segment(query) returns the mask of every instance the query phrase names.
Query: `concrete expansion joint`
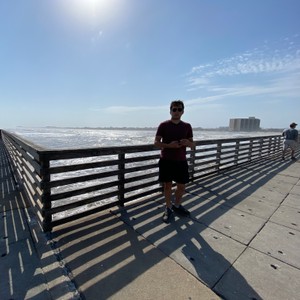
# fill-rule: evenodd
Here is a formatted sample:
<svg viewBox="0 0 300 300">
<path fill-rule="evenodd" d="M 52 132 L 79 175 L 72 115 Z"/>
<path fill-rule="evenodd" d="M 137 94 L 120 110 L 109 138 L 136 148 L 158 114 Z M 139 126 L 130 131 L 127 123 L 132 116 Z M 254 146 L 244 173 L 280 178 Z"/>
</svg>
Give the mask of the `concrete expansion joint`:
<svg viewBox="0 0 300 300">
<path fill-rule="evenodd" d="M 60 252 L 60 249 L 56 246 L 56 242 L 52 238 L 51 233 L 44 233 L 40 230 L 40 226 L 36 216 L 30 208 L 28 211 L 27 224 L 33 244 L 33 246 L 41 261 L 41 266 L 42 272 L 45 277 L 45 283 L 47 287 L 47 291 L 49 292 L 51 299 L 56 299 L 59 297 L 60 299 L 81 300 L 82 298 L 72 278 L 71 272 L 64 260 Z M 53 281 L 53 275 L 47 275 L 53 271 L 53 267 L 57 273 L 56 277 L 59 278 L 59 283 Z M 46 256 L 47 258 L 47 263 L 44 263 L 42 258 Z"/>
<path fill-rule="evenodd" d="M 72 300 L 81 300 L 82 298 L 79 291 L 78 290 L 75 283 L 72 278 L 73 278 L 72 272 L 63 258 L 60 251 L 59 247 L 57 247 L 57 242 L 52 239 L 51 234 L 52 233 L 46 233 L 47 243 L 50 247 L 55 258 L 64 277 L 65 282 L 69 290 L 69 292 L 73 295 Z"/>
</svg>

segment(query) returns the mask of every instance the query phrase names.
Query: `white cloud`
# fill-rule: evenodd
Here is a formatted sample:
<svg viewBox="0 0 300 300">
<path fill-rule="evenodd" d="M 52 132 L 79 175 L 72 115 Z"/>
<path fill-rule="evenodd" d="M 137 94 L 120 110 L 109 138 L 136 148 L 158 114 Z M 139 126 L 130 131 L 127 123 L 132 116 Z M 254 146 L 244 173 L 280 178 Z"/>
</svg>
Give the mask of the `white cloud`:
<svg viewBox="0 0 300 300">
<path fill-rule="evenodd" d="M 245 53 L 236 55 L 231 57 L 216 61 L 215 63 L 206 64 L 193 67 L 187 75 L 187 80 L 190 87 L 194 88 L 198 85 L 202 88 L 208 79 L 221 77 L 225 77 L 237 75 L 258 74 L 279 72 L 296 70 L 300 70 L 300 45 L 293 41 L 292 42 L 287 39 L 288 46 L 281 50 L 277 48 L 271 50 L 269 45 L 265 44 L 261 49 L 257 48 L 251 51 L 246 51 Z"/>
<path fill-rule="evenodd" d="M 208 78 L 198 77 L 200 78 L 189 78 L 188 81 L 188 91 L 193 91 L 193 90 L 206 87 L 210 82 Z"/>
<path fill-rule="evenodd" d="M 232 100 L 236 98 L 240 101 L 247 98 L 256 99 L 271 99 L 299 98 L 300 92 L 300 88 L 299 84 L 300 78 L 300 45 L 299 41 L 287 39 L 284 46 L 277 44 L 273 48 L 268 41 L 260 48 L 256 48 L 250 51 L 220 60 L 213 63 L 196 66 L 186 75 L 187 85 L 187 91 L 194 94 L 198 91 L 203 95 L 187 102 L 195 106 L 212 105 L 212 102 L 219 103 L 223 103 L 225 99 Z"/>
</svg>

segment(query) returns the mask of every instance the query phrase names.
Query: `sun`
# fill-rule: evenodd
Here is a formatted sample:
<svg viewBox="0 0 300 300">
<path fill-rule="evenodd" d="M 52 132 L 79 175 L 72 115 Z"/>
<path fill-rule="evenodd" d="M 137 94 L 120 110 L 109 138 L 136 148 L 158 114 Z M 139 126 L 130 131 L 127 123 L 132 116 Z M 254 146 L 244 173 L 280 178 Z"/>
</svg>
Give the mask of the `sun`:
<svg viewBox="0 0 300 300">
<path fill-rule="evenodd" d="M 86 25 L 104 21 L 111 18 L 119 10 L 122 0 L 61 0 L 60 4 L 63 5 L 63 9 L 70 19 L 82 25 Z"/>
</svg>

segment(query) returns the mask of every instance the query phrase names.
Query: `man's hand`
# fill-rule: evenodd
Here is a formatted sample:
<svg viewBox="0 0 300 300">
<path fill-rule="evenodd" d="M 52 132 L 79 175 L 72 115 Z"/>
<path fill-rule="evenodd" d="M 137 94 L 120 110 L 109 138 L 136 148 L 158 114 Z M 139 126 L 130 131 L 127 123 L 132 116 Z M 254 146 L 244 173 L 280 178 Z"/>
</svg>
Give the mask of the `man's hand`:
<svg viewBox="0 0 300 300">
<path fill-rule="evenodd" d="M 181 141 L 173 141 L 168 144 L 168 148 L 179 148 L 183 146 L 180 142 Z"/>
<path fill-rule="evenodd" d="M 190 141 L 187 139 L 183 139 L 179 141 L 179 144 L 183 146 L 190 146 Z"/>
<path fill-rule="evenodd" d="M 195 148 L 195 146 L 194 142 L 189 139 L 183 139 L 179 141 L 179 144 L 186 147 L 190 147 L 193 151 Z"/>
</svg>

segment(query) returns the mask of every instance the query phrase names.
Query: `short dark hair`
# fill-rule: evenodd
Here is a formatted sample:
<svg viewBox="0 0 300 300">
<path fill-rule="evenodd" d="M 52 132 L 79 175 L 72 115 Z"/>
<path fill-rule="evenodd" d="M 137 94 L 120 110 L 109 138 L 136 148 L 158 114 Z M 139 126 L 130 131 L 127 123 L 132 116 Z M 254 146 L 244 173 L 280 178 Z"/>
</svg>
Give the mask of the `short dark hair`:
<svg viewBox="0 0 300 300">
<path fill-rule="evenodd" d="M 183 111 L 184 109 L 184 105 L 183 101 L 179 100 L 175 100 L 173 101 L 172 101 L 170 105 L 170 109 L 172 109 L 173 106 L 179 107 L 177 106 L 182 106 Z"/>
</svg>

